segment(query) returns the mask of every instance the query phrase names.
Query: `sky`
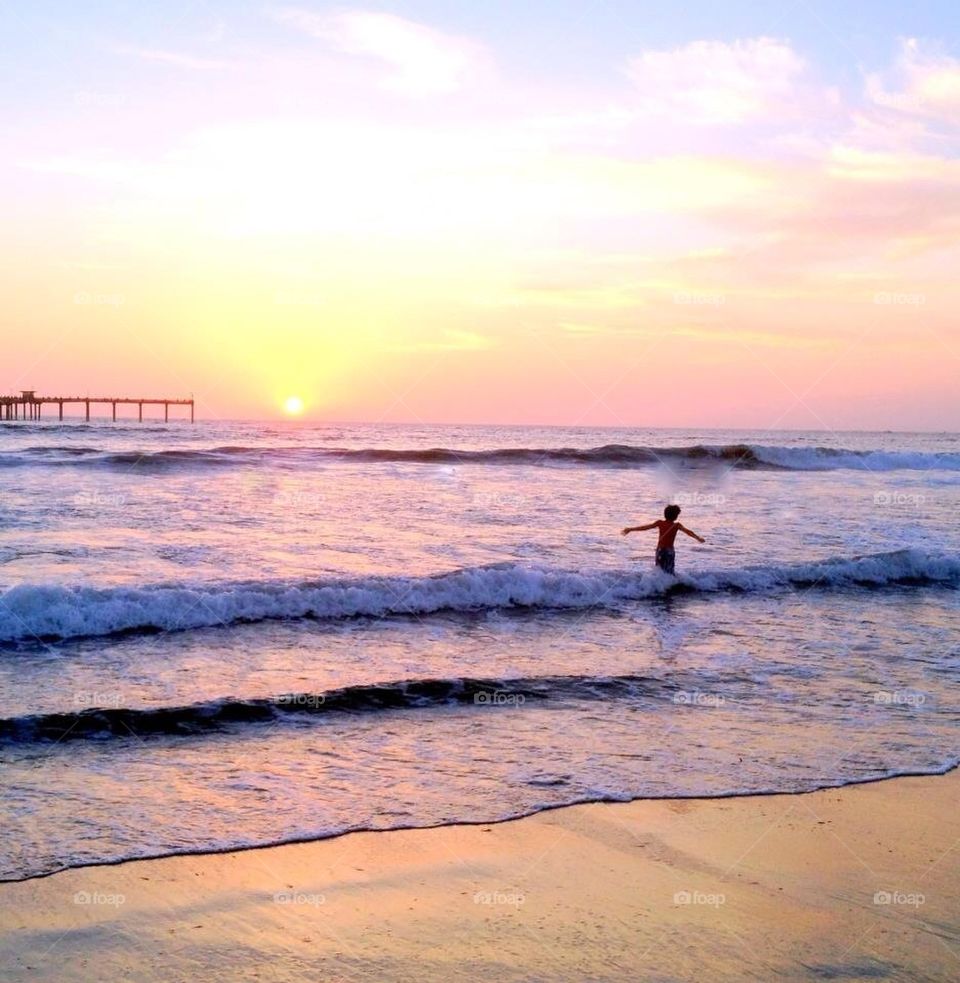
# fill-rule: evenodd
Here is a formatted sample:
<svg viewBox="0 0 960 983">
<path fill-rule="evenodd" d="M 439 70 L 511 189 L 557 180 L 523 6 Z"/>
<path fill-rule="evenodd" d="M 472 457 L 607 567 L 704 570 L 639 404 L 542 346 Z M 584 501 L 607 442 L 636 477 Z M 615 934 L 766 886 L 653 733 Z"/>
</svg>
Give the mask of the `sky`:
<svg viewBox="0 0 960 983">
<path fill-rule="evenodd" d="M 277 418 L 290 395 L 301 398 L 306 419 L 330 420 L 787 429 L 960 430 L 960 22 L 954 0 L 610 2 L 439 3 L 104 2 L 37 0 L 0 9 L 0 207 L 0 283 L 6 302 L 1 328 L 0 392 L 195 397 L 199 418 Z"/>
</svg>

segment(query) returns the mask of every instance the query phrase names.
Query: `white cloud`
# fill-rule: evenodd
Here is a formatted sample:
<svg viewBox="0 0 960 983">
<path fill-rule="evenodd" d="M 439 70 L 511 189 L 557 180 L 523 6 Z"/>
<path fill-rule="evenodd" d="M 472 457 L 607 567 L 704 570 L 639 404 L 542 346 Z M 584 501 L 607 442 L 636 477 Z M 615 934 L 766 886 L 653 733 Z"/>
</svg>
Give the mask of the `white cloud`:
<svg viewBox="0 0 960 983">
<path fill-rule="evenodd" d="M 940 119 L 952 123 L 960 123 L 960 60 L 949 57 L 934 49 L 929 49 L 916 39 L 905 39 L 902 44 L 893 74 L 893 87 L 889 89 L 882 75 L 875 73 L 866 75 L 866 95 L 875 105 L 909 115 Z"/>
<path fill-rule="evenodd" d="M 737 123 L 778 114 L 794 95 L 805 69 L 805 63 L 787 42 L 765 37 L 726 42 L 702 40 L 669 51 L 646 51 L 629 62 L 628 74 L 638 89 L 645 109 L 652 113 L 680 117 L 682 122 L 717 124 Z"/>
<path fill-rule="evenodd" d="M 411 95 L 443 94 L 462 88 L 469 80 L 482 74 L 489 61 L 485 48 L 477 42 L 390 14 L 362 11 L 321 14 L 299 8 L 287 7 L 276 11 L 277 18 L 324 42 L 335 50 L 352 55 L 367 56 L 380 62 L 388 69 L 383 84 L 389 89 Z"/>
</svg>

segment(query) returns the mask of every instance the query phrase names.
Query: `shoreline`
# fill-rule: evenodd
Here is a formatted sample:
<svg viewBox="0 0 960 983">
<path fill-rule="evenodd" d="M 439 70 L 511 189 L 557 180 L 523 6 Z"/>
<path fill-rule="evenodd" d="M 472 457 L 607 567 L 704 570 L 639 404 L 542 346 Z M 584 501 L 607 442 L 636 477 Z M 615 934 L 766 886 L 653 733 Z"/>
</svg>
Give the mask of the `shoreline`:
<svg viewBox="0 0 960 983">
<path fill-rule="evenodd" d="M 0 885 L 5 924 L 0 931 L 0 971 L 14 980 L 221 980 L 225 979 L 446 980 L 469 974 L 501 980 L 562 979 L 842 979 L 943 980 L 960 978 L 960 770 L 939 775 L 892 777 L 811 792 L 701 798 L 670 798 L 567 805 L 496 823 L 458 824 L 399 830 L 351 832 L 306 842 L 79 867 Z"/>
<path fill-rule="evenodd" d="M 819 786 L 813 789 L 792 791 L 770 790 L 683 795 L 651 795 L 620 799 L 608 798 L 582 799 L 567 803 L 549 804 L 502 818 L 481 820 L 459 819 L 432 824 L 375 828 L 367 827 L 252 844 L 241 844 L 91 861 L 15 878 L 0 878 L 0 887 L 45 879 L 70 872 L 102 868 L 120 867 L 129 864 L 185 858 L 201 858 L 323 843 L 358 834 L 390 833 L 495 826 L 516 822 L 554 811 L 594 805 L 630 805 L 646 802 L 699 802 L 706 803 L 731 799 L 804 796 L 908 778 L 935 778 L 944 776 L 960 769 L 959 760 L 938 771 L 910 771 Z"/>
</svg>

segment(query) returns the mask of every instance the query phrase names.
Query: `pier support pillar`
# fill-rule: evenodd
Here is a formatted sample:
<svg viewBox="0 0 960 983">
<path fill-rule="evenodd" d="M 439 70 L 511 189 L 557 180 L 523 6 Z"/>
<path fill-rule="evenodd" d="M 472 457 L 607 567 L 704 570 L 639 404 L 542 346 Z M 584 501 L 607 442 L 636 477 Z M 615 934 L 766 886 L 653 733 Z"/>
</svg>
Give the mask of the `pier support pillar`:
<svg viewBox="0 0 960 983">
<path fill-rule="evenodd" d="M 112 421 L 116 423 L 116 402 L 112 402 Z"/>
<path fill-rule="evenodd" d="M 164 419 L 167 423 L 169 419 L 169 403 L 164 403 L 164 410 L 165 414 Z"/>
<path fill-rule="evenodd" d="M 191 399 L 190 406 L 190 422 L 194 424 L 194 403 Z"/>
<path fill-rule="evenodd" d="M 63 403 L 61 400 L 58 405 L 59 413 L 59 420 L 62 421 L 63 419 Z"/>
<path fill-rule="evenodd" d="M 85 419 L 88 423 L 90 419 L 90 403 L 89 399 L 85 401 Z"/>
<path fill-rule="evenodd" d="M 141 423 L 143 419 L 143 406 L 142 402 L 138 404 L 138 419 Z"/>
</svg>

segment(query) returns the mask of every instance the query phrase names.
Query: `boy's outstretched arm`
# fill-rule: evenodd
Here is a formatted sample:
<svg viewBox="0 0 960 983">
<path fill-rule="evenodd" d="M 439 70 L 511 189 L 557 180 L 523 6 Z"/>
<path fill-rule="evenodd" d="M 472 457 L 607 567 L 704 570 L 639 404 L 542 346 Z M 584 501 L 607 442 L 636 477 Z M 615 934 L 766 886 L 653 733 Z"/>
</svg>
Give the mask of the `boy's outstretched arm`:
<svg viewBox="0 0 960 983">
<path fill-rule="evenodd" d="M 645 531 L 656 528 L 658 525 L 658 521 L 645 525 L 633 527 L 625 527 L 622 531 L 622 535 L 627 535 L 628 533 L 640 531 Z"/>
<path fill-rule="evenodd" d="M 705 543 L 705 539 L 686 527 L 679 523 L 679 529 L 702 544 Z"/>
</svg>

